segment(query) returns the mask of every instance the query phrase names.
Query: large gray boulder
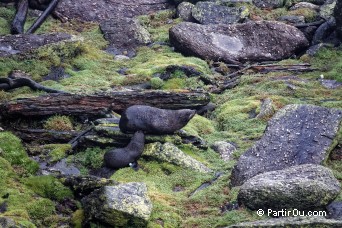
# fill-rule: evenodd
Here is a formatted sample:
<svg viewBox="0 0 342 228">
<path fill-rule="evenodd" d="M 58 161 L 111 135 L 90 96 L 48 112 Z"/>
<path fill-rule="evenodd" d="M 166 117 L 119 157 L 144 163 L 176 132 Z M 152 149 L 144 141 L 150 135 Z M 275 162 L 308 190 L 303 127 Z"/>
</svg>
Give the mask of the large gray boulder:
<svg viewBox="0 0 342 228">
<path fill-rule="evenodd" d="M 260 174 L 248 180 L 241 187 L 238 196 L 238 202 L 253 210 L 263 209 L 266 210 L 270 209 L 275 211 L 284 209 L 288 210 L 292 209 L 303 210 L 316 210 L 324 208 L 335 199 L 341 190 L 339 182 L 334 176 L 331 170 L 319 165 L 305 164 L 303 165 L 295 166 L 282 170 L 273 171 Z"/>
<path fill-rule="evenodd" d="M 336 28 L 337 34 L 341 40 L 342 38 L 342 1 L 337 1 L 334 11 L 334 16 L 336 20 Z"/>
<path fill-rule="evenodd" d="M 184 54 L 197 56 L 203 59 L 209 60 L 231 62 L 242 61 L 240 62 L 251 61 L 257 61 L 278 60 L 290 57 L 298 51 L 310 45 L 301 31 L 294 27 L 280 22 L 268 21 L 258 21 L 240 24 L 224 25 L 201 25 L 188 22 L 181 23 L 171 28 L 169 34 L 171 43 L 176 49 Z"/>
<path fill-rule="evenodd" d="M 229 7 L 215 3 L 216 2 L 198 2 L 192 10 L 192 15 L 196 20 L 202 24 L 230 24 L 234 23 L 241 22 L 247 17 L 248 17 L 249 13 L 248 9 L 245 7 Z"/>
<path fill-rule="evenodd" d="M 327 152 L 333 144 L 338 131 L 342 116 L 342 110 L 325 108 L 311 105 L 288 105 L 276 113 L 268 123 L 268 125 L 262 138 L 258 141 L 240 157 L 237 164 L 234 168 L 232 173 L 231 184 L 234 186 L 242 185 L 247 180 L 258 174 L 270 171 L 281 170 L 296 165 L 311 163 L 312 164 L 321 164 L 328 155 Z"/>
<path fill-rule="evenodd" d="M 317 228 L 327 227 L 332 228 L 340 228 L 342 225 L 342 221 L 330 219 L 327 219 L 321 216 L 307 216 L 301 217 L 303 216 L 298 216 L 296 217 L 285 217 L 269 219 L 256 221 L 254 222 L 246 222 L 229 226 L 229 228 L 245 228 L 249 227 L 268 228 L 279 228 L 283 227 L 304 228 L 304 227 Z"/>
<path fill-rule="evenodd" d="M 132 182 L 130 183 L 121 184 L 114 186 L 106 186 L 94 191 L 88 196 L 82 199 L 82 204 L 88 221 L 95 220 L 113 227 L 145 227 L 152 211 L 152 204 L 147 194 L 147 188 L 145 184 Z"/>
</svg>

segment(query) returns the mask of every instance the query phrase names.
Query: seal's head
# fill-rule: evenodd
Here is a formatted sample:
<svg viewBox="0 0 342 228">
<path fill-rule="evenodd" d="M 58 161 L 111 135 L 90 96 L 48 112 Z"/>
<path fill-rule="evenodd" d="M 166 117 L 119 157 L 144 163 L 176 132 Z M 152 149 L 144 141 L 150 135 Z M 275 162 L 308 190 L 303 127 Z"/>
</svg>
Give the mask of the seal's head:
<svg viewBox="0 0 342 228">
<path fill-rule="evenodd" d="M 178 119 L 179 123 L 185 126 L 194 116 L 196 113 L 196 111 L 195 110 L 187 109 L 184 109 L 176 111 L 178 112 Z"/>
</svg>

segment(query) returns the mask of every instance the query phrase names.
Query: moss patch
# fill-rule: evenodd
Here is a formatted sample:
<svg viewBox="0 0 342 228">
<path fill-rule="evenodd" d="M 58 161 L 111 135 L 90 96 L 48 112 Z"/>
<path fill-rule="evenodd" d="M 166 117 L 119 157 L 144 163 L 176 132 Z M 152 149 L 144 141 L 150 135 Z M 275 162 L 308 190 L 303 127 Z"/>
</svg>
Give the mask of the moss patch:
<svg viewBox="0 0 342 228">
<path fill-rule="evenodd" d="M 18 172 L 23 175 L 29 174 L 33 174 L 37 172 L 39 167 L 37 163 L 29 158 L 22 144 L 21 143 L 20 139 L 11 133 L 7 132 L 0 132 L 0 149 L 1 153 L 0 156 L 9 161 L 12 166 L 16 166 L 20 167 L 24 169 L 23 173 L 21 169 L 18 169 Z"/>
<path fill-rule="evenodd" d="M 66 198 L 73 198 L 73 194 L 71 190 L 63 185 L 59 180 L 52 176 L 33 176 L 35 177 L 31 177 L 24 179 L 24 182 L 26 186 L 27 186 L 33 191 L 40 196 L 46 198 L 53 200 L 60 201 Z"/>
</svg>

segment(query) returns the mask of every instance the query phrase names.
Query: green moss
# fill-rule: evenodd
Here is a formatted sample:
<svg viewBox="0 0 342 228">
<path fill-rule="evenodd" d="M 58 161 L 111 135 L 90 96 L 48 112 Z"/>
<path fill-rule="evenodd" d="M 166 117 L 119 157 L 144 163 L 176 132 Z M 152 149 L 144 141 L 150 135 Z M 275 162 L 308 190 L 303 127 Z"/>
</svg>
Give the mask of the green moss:
<svg viewBox="0 0 342 228">
<path fill-rule="evenodd" d="M 15 8 L 12 6 L 8 6 L 10 7 L 0 7 L 0 35 L 3 35 L 10 34 L 10 22 L 14 16 L 15 14 Z"/>
<path fill-rule="evenodd" d="M 52 176 L 33 176 L 35 177 L 30 177 L 23 180 L 26 186 L 27 186 L 33 191 L 40 196 L 48 199 L 60 201 L 66 198 L 72 198 L 73 194 L 71 190 L 63 185 L 59 180 Z"/>
<path fill-rule="evenodd" d="M 21 167 L 25 169 L 25 173 L 32 174 L 37 172 L 39 167 L 37 163 L 29 158 L 24 148 L 21 143 L 20 139 L 11 133 L 7 132 L 0 132 L 0 150 L 1 152 L 0 156 L 4 158 L 8 161 L 9 161 L 12 166 L 15 165 Z"/>
<path fill-rule="evenodd" d="M 49 130 L 64 131 L 71 131 L 73 128 L 72 120 L 67 116 L 55 115 L 57 116 L 50 117 L 44 124 L 44 128 Z"/>
<path fill-rule="evenodd" d="M 154 77 L 156 78 L 151 78 L 150 82 L 151 84 L 152 89 L 161 89 L 163 87 L 164 83 L 164 81 L 158 77 Z"/>
<path fill-rule="evenodd" d="M 80 169 L 83 174 L 86 174 L 88 169 L 94 169 L 99 168 L 102 166 L 103 162 L 103 157 L 106 151 L 110 150 L 108 149 L 103 149 L 96 147 L 92 148 L 89 148 L 74 155 L 70 155 L 67 160 L 70 161 L 76 164 Z"/>
<path fill-rule="evenodd" d="M 58 161 L 65 157 L 66 157 L 67 152 L 72 150 L 72 148 L 70 144 L 47 144 L 49 145 L 44 145 L 44 149 L 51 151 L 49 153 L 49 154 L 51 157 L 51 161 L 54 162 Z"/>
<path fill-rule="evenodd" d="M 213 133 L 215 131 L 214 124 L 213 122 L 206 118 L 198 115 L 195 115 L 183 129 L 189 133 L 189 134 L 202 137 L 209 134 Z"/>
<path fill-rule="evenodd" d="M 317 10 L 306 8 L 300 8 L 295 10 L 289 11 L 288 10 L 288 15 L 295 16 L 304 16 L 306 22 L 311 22 L 315 21 L 318 15 L 316 11 Z"/>
<path fill-rule="evenodd" d="M 327 79 L 333 79 L 342 82 L 342 74 L 339 72 L 342 72 L 342 50 L 340 49 L 328 48 L 322 48 L 316 55 L 310 59 L 309 60 L 309 61 L 313 66 L 314 67 L 319 69 L 319 71 L 314 73 L 317 79 L 321 74 Z"/>
<path fill-rule="evenodd" d="M 143 26 L 146 27 L 147 31 L 151 34 L 152 40 L 155 42 L 168 42 L 169 38 L 169 36 L 168 32 L 170 28 L 181 21 L 180 19 L 173 19 L 173 18 L 175 14 L 175 10 L 166 10 L 162 11 L 157 12 L 159 13 L 148 15 L 138 17 L 140 21 Z"/>
<path fill-rule="evenodd" d="M 47 199 L 37 199 L 29 205 L 28 205 L 27 209 L 29 214 L 32 219 L 37 220 L 43 220 L 49 216 L 55 213 L 55 204 L 51 201 Z"/>
<path fill-rule="evenodd" d="M 82 228 L 82 223 L 84 220 L 85 219 L 84 212 L 82 209 L 79 209 L 74 212 L 72 216 L 71 223 L 72 224 L 74 228 Z"/>
</svg>

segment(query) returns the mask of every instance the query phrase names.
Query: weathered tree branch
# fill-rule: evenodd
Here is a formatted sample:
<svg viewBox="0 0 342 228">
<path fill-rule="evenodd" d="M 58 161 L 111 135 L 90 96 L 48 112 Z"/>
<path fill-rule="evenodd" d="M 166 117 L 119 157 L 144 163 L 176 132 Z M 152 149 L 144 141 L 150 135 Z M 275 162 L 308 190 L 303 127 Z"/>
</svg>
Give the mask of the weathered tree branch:
<svg viewBox="0 0 342 228">
<path fill-rule="evenodd" d="M 19 99 L 9 102 L 0 105 L 0 115 L 6 118 L 14 118 L 18 116 L 26 117 L 45 116 L 53 115 L 57 114 L 64 115 L 82 116 L 95 117 L 102 116 L 106 113 L 113 111 L 120 113 L 131 105 L 142 104 L 168 109 L 183 109 L 181 108 L 197 109 L 209 103 L 210 99 L 209 94 L 205 92 L 196 92 L 184 91 L 180 92 L 152 91 L 114 91 L 116 92 L 93 94 L 93 95 L 61 94 L 57 94 L 45 95 L 33 98 Z"/>
<path fill-rule="evenodd" d="M 28 0 L 19 0 L 17 4 L 17 9 L 16 14 L 12 22 L 11 27 L 11 34 L 20 34 L 24 33 L 24 26 L 26 19 L 29 5 Z"/>
<path fill-rule="evenodd" d="M 45 10 L 40 16 L 28 30 L 26 33 L 29 34 L 34 33 L 41 25 L 47 18 L 56 7 L 58 5 L 59 1 L 60 0 L 52 0 L 48 7 Z"/>
<path fill-rule="evenodd" d="M 26 86 L 30 87 L 33 90 L 39 90 L 44 91 L 48 93 L 65 93 L 67 92 L 57 90 L 43 86 L 29 78 L 26 74 L 19 71 L 14 71 L 7 77 L 9 78 L 0 78 L 0 90 L 2 90 L 6 91 Z"/>
</svg>

